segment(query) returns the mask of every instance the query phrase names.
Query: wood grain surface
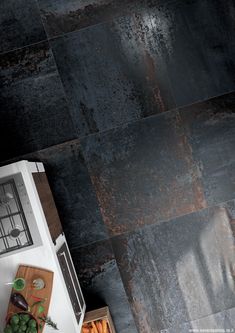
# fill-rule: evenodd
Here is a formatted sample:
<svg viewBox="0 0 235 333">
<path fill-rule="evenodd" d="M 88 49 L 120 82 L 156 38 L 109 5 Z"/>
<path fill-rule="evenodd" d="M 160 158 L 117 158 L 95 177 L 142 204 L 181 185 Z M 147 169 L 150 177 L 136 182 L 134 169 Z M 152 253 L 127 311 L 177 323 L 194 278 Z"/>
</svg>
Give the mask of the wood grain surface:
<svg viewBox="0 0 235 333">
<path fill-rule="evenodd" d="M 31 306 L 39 299 L 44 300 L 43 306 L 45 311 L 40 315 L 47 316 L 49 308 L 50 302 L 53 283 L 53 277 L 54 273 L 51 271 L 42 268 L 20 265 L 16 274 L 16 278 L 24 278 L 26 282 L 26 286 L 23 290 L 19 292 L 13 289 L 12 288 L 12 293 L 16 292 L 21 294 L 26 300 L 31 309 L 31 313 L 37 320 L 38 314 L 38 306 Z M 43 279 L 45 283 L 45 287 L 40 290 L 35 290 L 32 286 L 33 280 L 38 278 Z M 9 304 L 7 314 L 7 319 L 14 313 L 18 313 L 23 311 L 15 306 L 9 301 Z M 44 324 L 41 326 L 44 327 Z M 41 331 L 43 331 L 43 327 Z"/>
<path fill-rule="evenodd" d="M 110 332 L 112 333 L 116 333 L 109 309 L 108 307 L 103 307 L 98 309 L 97 309 L 86 313 L 84 319 L 84 324 L 94 321 L 102 320 L 103 319 L 107 321 L 108 327 Z"/>
<path fill-rule="evenodd" d="M 56 206 L 54 200 L 46 174 L 47 173 L 41 172 L 39 173 L 33 173 L 33 177 L 38 193 L 41 203 L 51 235 L 53 241 L 55 241 L 63 231 L 62 227 Z"/>
</svg>

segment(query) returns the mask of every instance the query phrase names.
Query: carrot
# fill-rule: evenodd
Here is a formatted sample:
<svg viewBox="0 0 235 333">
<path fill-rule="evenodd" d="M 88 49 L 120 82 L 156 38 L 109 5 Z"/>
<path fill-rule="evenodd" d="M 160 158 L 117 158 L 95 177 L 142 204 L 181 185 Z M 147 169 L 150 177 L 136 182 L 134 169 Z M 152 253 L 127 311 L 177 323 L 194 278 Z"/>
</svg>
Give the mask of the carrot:
<svg viewBox="0 0 235 333">
<path fill-rule="evenodd" d="M 91 322 L 92 326 L 92 327 L 94 331 L 94 333 L 98 333 L 98 331 L 94 322 L 94 321 Z"/>
<path fill-rule="evenodd" d="M 107 333 L 107 324 L 106 320 L 103 319 L 102 322 L 102 327 L 103 333 Z"/>
<path fill-rule="evenodd" d="M 83 327 L 82 329 L 82 333 L 89 333 L 90 332 L 89 328 Z"/>
<path fill-rule="evenodd" d="M 100 321 L 97 321 L 96 324 L 98 331 L 98 333 L 103 333 L 102 325 Z"/>
</svg>

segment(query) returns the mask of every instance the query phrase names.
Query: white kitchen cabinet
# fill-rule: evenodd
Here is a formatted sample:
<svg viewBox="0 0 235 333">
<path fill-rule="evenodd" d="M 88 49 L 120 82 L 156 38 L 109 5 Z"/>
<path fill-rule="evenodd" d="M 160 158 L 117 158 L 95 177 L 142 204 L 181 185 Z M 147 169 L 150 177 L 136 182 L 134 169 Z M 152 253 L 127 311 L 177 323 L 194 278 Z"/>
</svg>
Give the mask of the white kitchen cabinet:
<svg viewBox="0 0 235 333">
<path fill-rule="evenodd" d="M 80 333 L 85 311 L 85 303 L 76 274 L 59 218 L 45 173 L 45 171 L 42 163 L 24 161 L 20 161 L 0 168 L 0 240 L 0 283 L 0 301 L 1 305 L 0 314 L 0 327 L 3 328 L 5 324 L 5 317 L 11 290 L 11 286 L 6 283 L 13 281 L 19 264 L 23 264 L 45 268 L 54 271 L 54 278 L 51 302 L 48 315 L 57 323 L 60 333 Z M 52 330 L 45 326 L 44 333 L 48 333 Z M 13 198 L 15 190 L 17 193 L 16 198 Z"/>
</svg>

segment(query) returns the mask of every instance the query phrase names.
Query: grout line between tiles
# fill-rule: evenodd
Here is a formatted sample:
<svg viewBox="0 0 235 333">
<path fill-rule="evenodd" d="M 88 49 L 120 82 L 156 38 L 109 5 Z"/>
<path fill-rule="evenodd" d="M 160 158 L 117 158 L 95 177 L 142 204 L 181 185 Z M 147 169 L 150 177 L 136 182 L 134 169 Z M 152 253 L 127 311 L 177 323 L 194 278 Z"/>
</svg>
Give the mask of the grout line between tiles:
<svg viewBox="0 0 235 333">
<path fill-rule="evenodd" d="M 228 200 L 222 202 L 216 203 L 205 208 L 197 210 L 196 211 L 181 215 L 178 215 L 174 217 L 164 220 L 159 221 L 151 224 L 147 224 L 139 227 L 135 229 L 123 232 L 120 234 L 116 235 L 112 235 L 108 232 L 109 237 L 95 241 L 82 245 L 70 247 L 71 250 L 74 250 L 88 246 L 98 243 L 107 242 L 107 241 L 111 243 L 112 246 L 112 241 L 113 239 L 117 239 L 125 235 L 133 234 L 143 230 L 146 229 L 150 228 L 154 226 L 160 226 L 165 223 L 180 219 L 181 217 L 185 217 L 190 215 L 199 213 L 211 209 L 220 205 L 224 205 L 230 202 L 235 200 L 235 197 Z M 177 223 L 176 221 L 174 224 Z"/>
<path fill-rule="evenodd" d="M 235 90 L 232 90 L 225 93 L 218 95 L 212 97 L 208 99 L 194 102 L 194 103 L 179 107 L 168 110 L 162 113 L 160 113 L 143 118 L 138 119 L 118 125 L 118 126 L 103 130 L 95 133 L 91 133 L 86 135 L 81 136 L 68 140 L 43 148 L 23 154 L 15 156 L 5 160 L 1 161 L 0 160 L 0 165 L 4 165 L 4 163 L 9 163 L 12 161 L 18 160 L 22 157 L 26 157 L 31 154 L 38 152 L 44 151 L 48 149 L 62 145 L 70 144 L 75 141 L 77 141 L 80 145 L 82 141 L 83 141 L 90 137 L 97 136 L 116 130 L 123 127 L 127 127 L 138 122 L 141 122 L 154 117 L 159 117 L 170 113 L 171 112 L 180 112 L 185 108 L 195 105 L 199 103 L 210 101 L 211 99 L 218 98 L 225 95 L 235 92 Z M 84 154 L 81 144 L 81 152 Z"/>
<path fill-rule="evenodd" d="M 38 45 L 39 44 L 48 42 L 47 43 L 49 44 L 47 37 L 46 39 L 43 39 L 37 42 L 25 45 L 21 47 L 16 48 L 6 51 L 0 53 L 0 57 L 5 55 L 9 53 L 13 53 L 24 49 L 29 48 L 32 46 Z"/>
<path fill-rule="evenodd" d="M 171 112 L 176 112 L 176 111 L 180 112 L 185 108 L 187 108 L 194 105 L 209 101 L 212 99 L 221 97 L 222 96 L 235 92 L 234 88 L 233 90 L 228 91 L 221 94 L 217 95 L 204 99 L 196 101 L 190 104 L 185 105 L 176 107 L 160 113 L 155 114 L 142 118 L 137 119 L 127 122 L 121 124 L 108 129 L 101 130 L 101 131 L 81 136 L 79 138 L 80 141 L 84 140 L 88 137 L 95 136 L 97 136 L 104 133 L 108 133 L 112 131 L 112 130 L 116 130 L 123 127 L 127 127 L 132 125 L 133 124 L 144 121 L 148 119 L 160 117 L 168 114 Z M 191 110 L 187 111 L 190 112 L 190 111 Z"/>
</svg>

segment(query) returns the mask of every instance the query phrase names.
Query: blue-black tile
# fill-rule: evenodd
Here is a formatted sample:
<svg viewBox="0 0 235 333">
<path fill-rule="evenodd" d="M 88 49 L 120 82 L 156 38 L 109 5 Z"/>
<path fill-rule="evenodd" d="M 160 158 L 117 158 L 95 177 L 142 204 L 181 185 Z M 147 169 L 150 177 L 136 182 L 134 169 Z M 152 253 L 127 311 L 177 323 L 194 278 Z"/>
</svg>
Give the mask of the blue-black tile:
<svg viewBox="0 0 235 333">
<path fill-rule="evenodd" d="M 46 34 L 44 30 L 36 0 L 1 0 L 0 5 L 0 37 L 1 41 L 0 48 L 0 53 L 9 51 L 18 48 L 31 44 L 39 42 L 46 39 Z"/>
<path fill-rule="evenodd" d="M 232 14 L 235 9 L 234 1 L 206 0 L 204 1 L 192 0 L 186 1 L 177 1 L 161 6 L 155 5 L 159 10 L 151 12 L 153 23 L 161 17 L 164 27 L 165 35 L 163 35 L 162 41 L 159 45 L 160 50 L 158 51 L 165 60 L 167 70 L 173 93 L 177 106 L 185 105 L 234 90 L 235 86 L 234 72 L 235 68 L 235 55 L 234 22 Z"/>
<path fill-rule="evenodd" d="M 207 205 L 205 200 L 198 167 L 194 162 L 191 153 L 191 149 L 187 142 L 183 128 L 177 112 L 173 111 L 157 116 L 152 117 L 112 130 L 84 138 L 81 142 L 83 152 L 100 205 L 104 220 L 112 236 L 135 229 L 146 224 L 150 224 L 193 212 L 203 208 Z"/>
<path fill-rule="evenodd" d="M 52 47 L 64 87 L 70 103 L 71 110 L 79 135 L 84 135 L 113 128 L 125 123 L 165 111 L 175 106 L 170 90 L 170 84 L 167 78 L 163 61 L 156 52 L 156 43 L 147 26 L 147 21 L 138 21 L 132 17 L 126 17 L 107 23 L 88 28 L 81 31 L 58 38 L 51 41 Z M 161 35 L 161 22 L 158 26 Z"/>
<path fill-rule="evenodd" d="M 94 309 L 98 300 L 100 306 L 108 305 L 114 322 L 115 327 L 118 333 L 137 333 L 136 327 L 133 318 L 117 265 L 113 253 L 110 243 L 107 241 L 102 242 L 98 242 L 88 246 L 77 249 L 72 249 L 71 253 L 82 289 L 85 295 L 85 299 L 88 309 Z"/>
<path fill-rule="evenodd" d="M 205 1 L 197 1 L 181 2 L 185 4 L 180 9 L 188 24 L 192 34 L 192 38 L 195 42 L 196 49 L 201 52 L 203 60 L 203 70 L 207 72 L 211 79 L 210 86 L 208 84 L 208 97 L 212 97 L 235 90 L 235 79 L 233 74 L 235 70 L 235 39 L 232 32 L 234 29 L 234 22 L 235 2 L 232 0 L 225 1 L 221 0 L 207 0 Z"/>
<path fill-rule="evenodd" d="M 192 150 L 193 157 L 200 167 L 207 201 L 211 205 L 218 202 L 223 202 L 235 198 L 235 93 L 230 93 L 216 98 L 181 109 L 180 114 L 182 121 L 187 132 L 187 137 Z"/>
<path fill-rule="evenodd" d="M 47 42 L 43 42 L 35 45 L 11 52 L 0 55 L 0 84 L 1 88 L 0 95 L 1 116 L 0 131 L 1 151 L 2 149 L 1 160 L 2 160 L 44 148 L 76 137 L 76 132 L 72 122 L 64 92 L 53 58 L 52 53 Z M 6 147 L 7 142 L 7 149 L 3 149 Z"/>
<path fill-rule="evenodd" d="M 138 5 L 138 10 L 129 15 L 114 19 L 102 24 L 96 25 L 62 37 L 52 42 L 57 63 L 68 97 L 71 102 L 71 110 L 77 122 L 77 127 L 81 135 L 118 126 L 123 123 L 161 112 L 179 106 L 189 104 L 231 91 L 235 89 L 235 81 L 233 75 L 235 67 L 235 41 L 233 37 L 233 21 L 229 13 L 234 11 L 234 5 L 232 1 L 226 2 L 207 0 L 200 3 L 196 0 L 172 1 Z M 208 12 L 212 14 L 207 21 Z M 226 13 L 221 17 L 221 12 Z"/>
<path fill-rule="evenodd" d="M 233 227 L 234 221 L 234 201 L 225 205 L 207 209 L 156 225 L 148 226 L 134 232 L 113 238 L 112 240 L 115 256 L 119 267 L 123 282 L 129 298 L 137 325 L 140 332 L 162 332 L 166 329 L 170 329 L 169 332 L 185 332 L 175 329 L 185 323 L 234 307 L 235 303 L 234 282 L 234 271 L 235 259 Z"/>
<path fill-rule="evenodd" d="M 93 242 L 107 238 L 106 228 L 103 222 L 96 197 L 80 148 L 79 143 L 75 140 L 24 156 L 24 159 L 35 160 L 43 162 L 45 167 L 48 178 L 63 227 L 70 248 L 83 246 Z"/>
<path fill-rule="evenodd" d="M 110 20 L 116 17 L 140 12 L 141 10 L 145 10 L 152 7 L 154 4 L 154 0 L 126 0 L 118 2 L 114 0 L 87 0 L 83 1 L 75 0 L 64 0 L 60 1 L 48 0 L 38 0 L 39 5 L 43 22 L 49 37 L 52 37 L 66 33 L 78 30 L 82 28 Z M 164 2 L 175 1 L 173 0 L 158 0 L 157 3 Z"/>
</svg>

